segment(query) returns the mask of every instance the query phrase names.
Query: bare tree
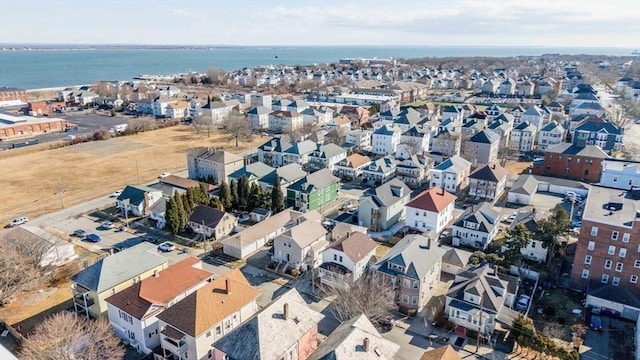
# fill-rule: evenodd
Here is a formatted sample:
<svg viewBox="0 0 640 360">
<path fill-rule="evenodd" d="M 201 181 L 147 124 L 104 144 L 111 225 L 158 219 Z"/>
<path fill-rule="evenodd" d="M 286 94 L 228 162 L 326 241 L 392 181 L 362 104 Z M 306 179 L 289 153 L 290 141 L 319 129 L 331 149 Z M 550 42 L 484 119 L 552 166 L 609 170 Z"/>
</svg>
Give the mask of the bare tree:
<svg viewBox="0 0 640 360">
<path fill-rule="evenodd" d="M 117 93 L 117 92 L 110 82 L 106 81 L 101 81 L 93 86 L 92 85 L 92 90 L 97 94 L 101 96 L 108 97 L 115 97 Z"/>
<path fill-rule="evenodd" d="M 222 69 L 215 67 L 210 67 L 207 71 L 206 79 L 205 81 L 211 84 L 216 85 L 223 85 L 227 82 L 225 81 L 227 74 Z"/>
<path fill-rule="evenodd" d="M 332 130 L 325 135 L 325 143 L 332 143 L 341 146 L 343 145 L 345 140 L 346 134 L 348 130 L 344 127 L 340 127 Z"/>
<path fill-rule="evenodd" d="M 157 124 L 155 120 L 151 118 L 145 117 L 132 119 L 128 121 L 128 125 L 124 133 L 128 135 L 139 134 L 137 133 L 153 130 L 157 128 Z"/>
<path fill-rule="evenodd" d="M 39 277 L 39 272 L 37 266 L 28 258 L 24 256 L 13 246 L 7 246 L 7 241 L 0 245 L 0 305 L 8 303 L 18 292 L 22 291 L 29 282 Z"/>
<path fill-rule="evenodd" d="M 52 234 L 46 233 L 47 239 L 39 239 L 38 237 L 29 235 L 29 233 L 18 228 L 16 228 L 4 233 L 0 238 L 0 247 L 5 248 L 12 248 L 21 257 L 36 269 L 40 266 L 52 247 L 56 245 L 56 242 L 61 240 Z"/>
<path fill-rule="evenodd" d="M 207 131 L 207 137 L 210 137 L 211 130 L 212 130 L 214 126 L 211 118 L 207 116 L 201 116 L 193 120 L 192 125 L 196 131 L 196 135 L 199 135 L 200 131 L 206 129 Z"/>
<path fill-rule="evenodd" d="M 69 312 L 62 312 L 53 315 L 37 325 L 34 331 L 23 343 L 20 353 L 20 358 L 38 360 L 63 359 L 122 359 L 125 354 L 125 349 L 120 345 L 120 341 L 113 332 L 108 321 L 103 319 L 93 321 L 80 318 Z"/>
<path fill-rule="evenodd" d="M 383 281 L 382 276 L 373 271 L 368 271 L 352 284 L 347 284 L 343 287 L 338 286 L 334 287 L 320 284 L 321 294 L 334 298 L 329 308 L 333 315 L 341 322 L 346 321 L 358 315 L 363 314 L 374 323 L 386 319 L 392 311 L 396 308 L 395 299 L 395 291 L 390 283 Z"/>
<path fill-rule="evenodd" d="M 235 147 L 238 147 L 241 140 L 243 142 L 251 139 L 251 132 L 249 128 L 249 124 L 245 116 L 236 111 L 234 111 L 226 116 L 223 122 L 223 132 L 228 135 L 229 140 L 235 140 Z"/>
</svg>

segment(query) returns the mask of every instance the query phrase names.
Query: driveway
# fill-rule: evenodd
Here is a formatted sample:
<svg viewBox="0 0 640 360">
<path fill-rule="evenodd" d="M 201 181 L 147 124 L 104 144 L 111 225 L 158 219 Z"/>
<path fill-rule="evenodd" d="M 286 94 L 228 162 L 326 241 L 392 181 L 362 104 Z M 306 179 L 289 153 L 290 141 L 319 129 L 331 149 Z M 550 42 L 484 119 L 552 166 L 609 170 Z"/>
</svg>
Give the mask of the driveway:
<svg viewBox="0 0 640 360">
<path fill-rule="evenodd" d="M 635 325 L 633 322 L 609 317 L 601 315 L 603 330 L 601 331 L 588 330 L 583 345 L 580 350 L 582 360 L 601 360 L 605 359 L 628 360 L 634 360 L 634 353 Z"/>
</svg>

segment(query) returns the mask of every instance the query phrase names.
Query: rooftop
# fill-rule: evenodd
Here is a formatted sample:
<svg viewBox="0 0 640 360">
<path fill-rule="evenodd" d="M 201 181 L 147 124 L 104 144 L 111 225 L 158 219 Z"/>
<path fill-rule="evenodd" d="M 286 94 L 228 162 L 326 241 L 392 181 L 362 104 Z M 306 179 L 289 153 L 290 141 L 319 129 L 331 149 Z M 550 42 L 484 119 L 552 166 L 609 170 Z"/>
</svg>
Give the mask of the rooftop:
<svg viewBox="0 0 640 360">
<path fill-rule="evenodd" d="M 406 204 L 406 207 L 415 208 L 439 213 L 456 200 L 456 196 L 439 187 L 432 187 L 432 188 L 424 191 Z"/>
<path fill-rule="evenodd" d="M 631 193 L 625 190 L 615 189 L 592 185 L 589 191 L 583 213 L 583 220 L 586 220 L 598 223 L 604 223 L 631 228 L 633 227 L 635 222 L 640 220 L 640 209 L 639 202 L 631 197 Z"/>
</svg>

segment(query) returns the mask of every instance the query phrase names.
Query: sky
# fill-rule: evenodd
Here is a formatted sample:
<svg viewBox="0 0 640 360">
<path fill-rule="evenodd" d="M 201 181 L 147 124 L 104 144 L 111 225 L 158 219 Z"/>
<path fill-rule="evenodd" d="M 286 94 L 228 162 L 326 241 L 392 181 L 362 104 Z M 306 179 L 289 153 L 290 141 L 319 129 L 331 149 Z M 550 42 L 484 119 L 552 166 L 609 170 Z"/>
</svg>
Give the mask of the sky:
<svg viewBox="0 0 640 360">
<path fill-rule="evenodd" d="M 578 0 L 535 1 L 465 0 L 432 1 L 418 0 L 317 0 L 278 1 L 264 0 L 190 0 L 176 1 L 154 0 L 0 0 L 0 44 L 124 44 L 175 45 L 414 45 L 437 46 L 510 46 L 609 47 L 640 48 L 640 0 L 608 0 L 600 1 Z"/>
</svg>

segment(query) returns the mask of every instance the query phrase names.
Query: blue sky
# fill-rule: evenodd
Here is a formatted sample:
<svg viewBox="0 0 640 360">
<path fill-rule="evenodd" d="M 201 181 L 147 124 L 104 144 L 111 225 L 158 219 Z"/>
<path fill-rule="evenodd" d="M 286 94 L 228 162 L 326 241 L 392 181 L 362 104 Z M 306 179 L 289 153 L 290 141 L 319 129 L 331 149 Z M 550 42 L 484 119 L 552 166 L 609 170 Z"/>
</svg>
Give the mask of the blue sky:
<svg viewBox="0 0 640 360">
<path fill-rule="evenodd" d="M 0 43 L 151 44 L 238 45 L 440 45 L 512 46 L 640 47 L 640 0 L 592 1 L 587 0 L 527 1 L 474 0 L 429 1 L 415 0 L 370 1 L 326 0 L 271 1 L 225 0 L 194 1 L 132 0 L 57 0 L 0 0 Z"/>
</svg>

